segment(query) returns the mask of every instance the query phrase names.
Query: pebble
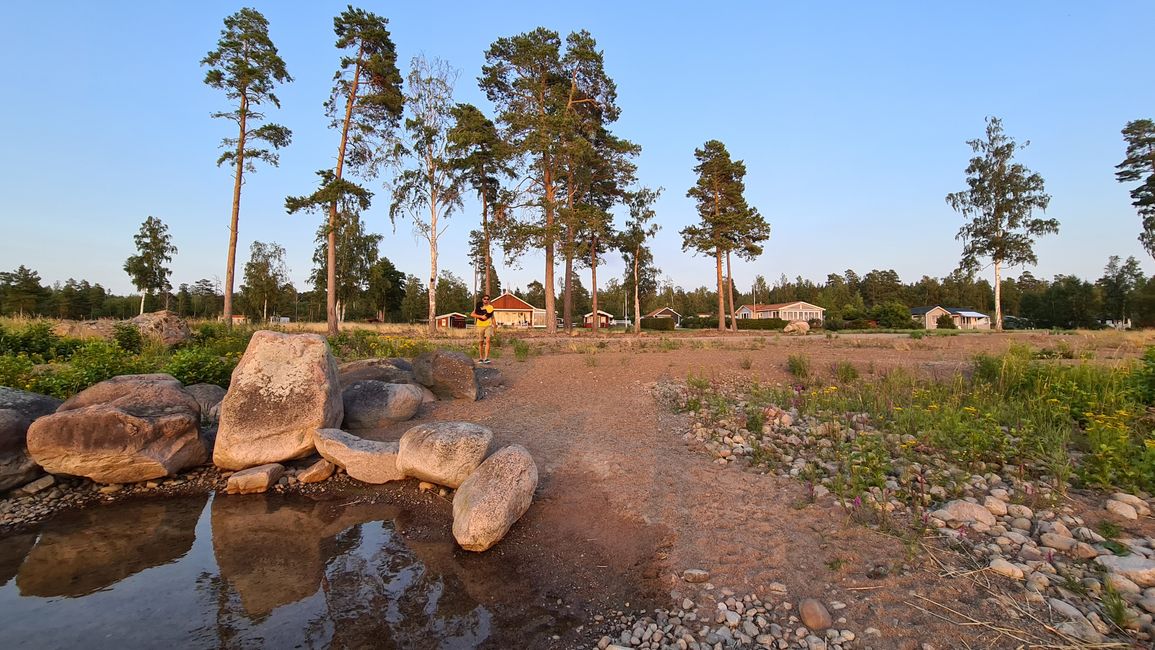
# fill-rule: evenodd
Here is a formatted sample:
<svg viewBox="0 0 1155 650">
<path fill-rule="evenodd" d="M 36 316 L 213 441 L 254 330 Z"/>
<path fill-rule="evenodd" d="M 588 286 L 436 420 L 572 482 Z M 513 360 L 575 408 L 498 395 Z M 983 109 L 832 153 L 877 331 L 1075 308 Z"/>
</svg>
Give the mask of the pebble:
<svg viewBox="0 0 1155 650">
<path fill-rule="evenodd" d="M 1106 500 L 1105 508 L 1107 511 L 1128 520 L 1134 520 L 1138 519 L 1138 513 L 1134 507 L 1124 502 L 1113 499 Z"/>
<path fill-rule="evenodd" d="M 689 583 L 702 583 L 708 581 L 710 578 L 710 574 L 708 571 L 700 569 L 688 569 L 683 572 L 682 579 Z"/>
<path fill-rule="evenodd" d="M 811 598 L 807 598 L 802 600 L 799 604 L 799 614 L 804 625 L 811 630 L 820 631 L 827 629 L 834 623 L 831 615 L 825 606 L 818 600 Z"/>
<path fill-rule="evenodd" d="M 993 572 L 1015 579 L 1022 579 L 1024 576 L 1023 570 L 1003 558 L 999 557 L 994 559 L 990 562 L 989 567 Z"/>
</svg>

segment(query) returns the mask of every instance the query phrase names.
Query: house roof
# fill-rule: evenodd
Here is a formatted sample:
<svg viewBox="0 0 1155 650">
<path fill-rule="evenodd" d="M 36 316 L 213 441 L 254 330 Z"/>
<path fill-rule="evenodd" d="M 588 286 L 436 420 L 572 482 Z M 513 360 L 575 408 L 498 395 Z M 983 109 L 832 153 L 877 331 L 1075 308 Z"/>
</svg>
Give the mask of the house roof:
<svg viewBox="0 0 1155 650">
<path fill-rule="evenodd" d="M 598 314 L 606 316 L 613 317 L 613 314 L 606 312 L 602 310 L 598 310 Z M 587 318 L 591 316 L 592 316 L 593 312 L 590 312 L 583 315 L 583 318 Z"/>
<path fill-rule="evenodd" d="M 780 310 L 787 307 L 795 305 L 802 305 L 825 312 L 825 308 L 803 301 L 791 301 L 791 302 L 767 304 L 745 304 L 740 306 L 737 310 L 747 309 L 755 313 L 765 311 L 773 311 Z"/>
<path fill-rule="evenodd" d="M 451 312 L 435 316 L 435 319 L 439 319 L 452 316 L 459 316 L 463 318 L 468 318 L 469 316 L 465 314 L 458 312 Z"/>
<path fill-rule="evenodd" d="M 490 302 L 495 310 L 510 310 L 521 311 L 539 309 L 524 300 L 510 293 L 506 292 Z"/>
<path fill-rule="evenodd" d="M 670 307 L 666 306 L 655 310 L 643 316 L 643 318 L 650 318 L 655 317 L 659 314 L 666 312 L 677 315 L 680 319 L 681 315 Z"/>
<path fill-rule="evenodd" d="M 913 307 L 909 310 L 912 316 L 923 316 L 937 309 L 941 309 L 951 314 L 971 318 L 989 318 L 986 314 L 971 310 L 967 308 L 955 307 L 944 307 L 940 305 L 931 306 Z"/>
</svg>

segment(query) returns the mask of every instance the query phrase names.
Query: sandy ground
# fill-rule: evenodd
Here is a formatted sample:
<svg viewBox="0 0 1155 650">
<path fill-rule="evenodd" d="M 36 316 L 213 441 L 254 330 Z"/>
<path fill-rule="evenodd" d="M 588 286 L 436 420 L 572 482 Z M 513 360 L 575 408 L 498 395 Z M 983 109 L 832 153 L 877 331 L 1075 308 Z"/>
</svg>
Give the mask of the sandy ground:
<svg viewBox="0 0 1155 650">
<path fill-rule="evenodd" d="M 685 568 L 707 569 L 716 588 L 766 596 L 770 583 L 785 583 L 791 601 L 806 597 L 846 603 L 844 627 L 861 634 L 868 626 L 882 630 L 882 637 L 865 643 L 876 648 L 911 648 L 928 641 L 936 647 L 1015 647 L 1018 643 L 978 626 L 961 629 L 905 603 L 936 609 L 921 598 L 945 604 L 983 622 L 1008 618 L 979 581 L 939 578 L 941 568 L 924 552 L 913 552 L 908 543 L 857 524 L 828 499 L 808 504 L 802 483 L 720 466 L 682 440 L 688 420 L 659 406 L 651 393 L 655 382 L 689 376 L 742 377 L 761 382 L 788 381 L 786 357 L 804 353 L 819 374 L 829 373 L 837 361 L 852 361 L 865 378 L 898 366 L 939 379 L 967 369 L 976 352 L 998 352 L 1015 343 L 1041 348 L 1062 345 L 1107 364 L 1140 354 L 1142 340 L 1119 337 L 1021 335 L 912 338 L 906 336 L 840 337 L 701 337 L 672 344 L 652 335 L 637 341 L 586 337 L 534 341 L 552 352 L 516 362 L 508 345 L 493 365 L 503 371 L 507 383 L 476 403 L 440 402 L 424 407 L 419 419 L 473 421 L 492 428 L 499 444 L 518 443 L 528 447 L 539 465 L 541 480 L 535 504 L 499 548 L 536 566 L 540 581 L 565 580 L 557 589 L 569 606 L 589 612 L 669 605 L 687 595 L 701 606 L 717 596 L 677 578 Z M 411 423 L 374 434 L 383 439 L 397 438 Z M 968 645 L 952 640 L 961 634 Z"/>
</svg>

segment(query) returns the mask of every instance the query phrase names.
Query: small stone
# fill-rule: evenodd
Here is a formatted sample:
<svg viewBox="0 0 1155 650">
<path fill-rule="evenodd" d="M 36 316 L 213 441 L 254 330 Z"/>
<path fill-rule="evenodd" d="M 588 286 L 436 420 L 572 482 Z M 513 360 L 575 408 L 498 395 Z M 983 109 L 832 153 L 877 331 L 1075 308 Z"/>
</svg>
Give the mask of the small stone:
<svg viewBox="0 0 1155 650">
<path fill-rule="evenodd" d="M 983 505 L 990 513 L 996 516 L 1003 516 L 1007 514 L 1007 506 L 1005 502 L 993 496 L 984 497 Z"/>
<path fill-rule="evenodd" d="M 102 494 L 112 494 L 118 492 L 122 489 L 122 484 L 111 484 L 102 486 L 97 490 Z"/>
<path fill-rule="evenodd" d="M 1076 547 L 1077 543 L 1072 537 L 1065 537 L 1056 533 L 1043 533 L 1040 537 L 1040 542 L 1042 546 L 1062 551 L 1071 551 Z"/>
<path fill-rule="evenodd" d="M 323 482 L 332 476 L 335 471 L 337 466 L 328 460 L 323 458 L 303 470 L 298 474 L 297 479 L 302 483 L 312 483 Z"/>
<path fill-rule="evenodd" d="M 688 611 L 694 609 L 694 602 L 688 598 L 684 598 L 682 602 L 682 609 Z"/>
<path fill-rule="evenodd" d="M 990 562 L 989 568 L 994 572 L 1007 577 L 1015 579 L 1021 579 L 1025 576 L 1021 569 L 1010 562 L 998 556 Z"/>
<path fill-rule="evenodd" d="M 1013 529 L 1025 531 L 1030 531 L 1032 523 L 1031 525 L 1031 519 L 1019 517 L 1012 520 L 1011 525 Z"/>
<path fill-rule="evenodd" d="M 436 486 L 432 483 L 424 481 L 420 481 L 418 485 L 419 490 L 424 491 L 428 491 L 435 490 Z"/>
<path fill-rule="evenodd" d="M 808 598 L 801 601 L 799 605 L 799 611 L 801 619 L 804 625 L 811 630 L 820 631 L 827 629 L 832 625 L 833 621 L 831 615 L 825 606 L 818 600 L 812 598 Z"/>
<path fill-rule="evenodd" d="M 225 490 L 229 494 L 249 494 L 265 492 L 279 480 L 284 470 L 283 466 L 277 463 L 271 463 L 235 472 L 229 479 Z"/>
<path fill-rule="evenodd" d="M 1007 514 L 1014 518 L 1032 519 L 1033 515 L 1033 511 L 1028 507 L 1018 504 L 1008 504 L 1007 509 Z"/>
<path fill-rule="evenodd" d="M 1105 505 L 1106 510 L 1116 515 L 1129 520 L 1134 520 L 1138 519 L 1138 513 L 1134 507 L 1124 502 L 1113 499 L 1108 499 Z"/>
<path fill-rule="evenodd" d="M 20 490 L 29 495 L 35 494 L 55 484 L 55 477 L 50 474 L 41 477 L 25 485 Z"/>
<path fill-rule="evenodd" d="M 688 569 L 683 572 L 682 579 L 689 583 L 700 583 L 705 582 L 710 579 L 710 572 L 700 569 Z"/>
<path fill-rule="evenodd" d="M 1145 501 L 1133 495 L 1125 493 L 1116 493 L 1112 495 L 1112 499 L 1130 506 L 1136 511 L 1138 515 L 1147 516 L 1151 514 L 1150 508 Z"/>
</svg>

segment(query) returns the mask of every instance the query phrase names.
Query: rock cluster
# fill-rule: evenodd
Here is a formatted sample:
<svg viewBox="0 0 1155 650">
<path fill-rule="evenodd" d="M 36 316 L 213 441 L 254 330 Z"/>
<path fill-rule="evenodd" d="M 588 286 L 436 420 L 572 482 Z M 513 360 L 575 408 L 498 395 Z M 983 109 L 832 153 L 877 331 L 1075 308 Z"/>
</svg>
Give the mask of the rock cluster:
<svg viewBox="0 0 1155 650">
<path fill-rule="evenodd" d="M 776 583 L 774 593 L 763 598 L 753 594 L 738 596 L 730 589 L 721 589 L 717 601 L 712 596 L 700 606 L 686 596 L 675 607 L 636 614 L 618 611 L 607 620 L 599 615 L 594 622 L 602 624 L 604 634 L 596 645 L 602 650 L 618 648 L 709 650 L 720 648 L 746 648 L 828 650 L 847 650 L 858 647 L 859 635 L 845 628 L 845 619 L 834 620 L 825 603 L 812 598 L 806 598 L 796 603 L 786 597 L 784 586 Z M 868 636 L 878 636 L 878 631 L 870 628 Z M 842 603 L 831 603 L 831 607 L 841 607 Z"/>
<path fill-rule="evenodd" d="M 144 336 L 158 340 L 165 345 L 171 346 L 186 342 L 192 335 L 187 323 L 175 312 L 162 310 L 156 312 L 146 313 L 133 318 L 130 322 L 137 327 Z"/>
<path fill-rule="evenodd" d="M 1047 484 L 1023 478 L 1022 467 L 990 466 L 976 474 L 928 452 L 914 457 L 894 453 L 893 470 L 882 487 L 836 498 L 836 505 L 871 515 L 866 520 L 894 519 L 907 525 L 935 530 L 956 548 L 964 548 L 982 566 L 1024 588 L 1028 600 L 1047 605 L 1055 613 L 1053 623 L 1064 634 L 1085 643 L 1104 643 L 1117 625 L 1142 642 L 1155 640 L 1155 538 L 1125 534 L 1109 540 L 1091 527 L 1072 502 L 1060 500 Z M 916 438 L 874 430 L 867 414 L 845 414 L 843 422 L 829 422 L 771 406 L 763 409 L 761 429 L 748 431 L 745 414 L 716 420 L 697 417 L 684 439 L 712 456 L 717 464 L 807 480 L 812 499 L 827 496 L 836 486 L 833 478 L 845 474 L 845 455 L 836 450 L 866 436 L 891 449 L 918 446 Z M 1115 493 L 1103 502 L 1104 515 L 1123 523 L 1151 515 L 1148 496 Z M 1104 594 L 1117 595 L 1122 601 L 1118 622 L 1104 621 Z M 678 387 L 657 386 L 658 398 L 674 403 L 685 403 L 686 393 Z M 746 406 L 738 395 L 732 395 L 736 413 L 746 414 Z"/>
</svg>

